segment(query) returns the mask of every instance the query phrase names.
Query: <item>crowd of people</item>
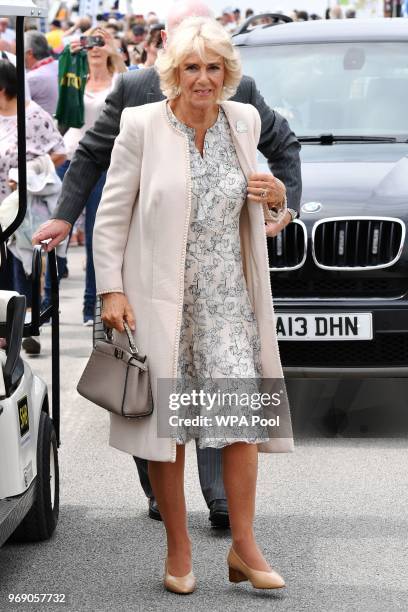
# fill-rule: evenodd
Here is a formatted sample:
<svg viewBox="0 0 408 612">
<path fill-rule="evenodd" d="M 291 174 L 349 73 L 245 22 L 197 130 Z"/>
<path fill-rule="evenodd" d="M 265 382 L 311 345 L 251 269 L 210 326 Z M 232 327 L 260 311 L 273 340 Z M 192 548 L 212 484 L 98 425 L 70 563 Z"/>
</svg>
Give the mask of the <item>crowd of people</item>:
<svg viewBox="0 0 408 612">
<path fill-rule="evenodd" d="M 145 15 L 141 14 L 124 15 L 114 10 L 109 13 L 99 14 L 94 17 L 69 18 L 65 9 L 48 24 L 45 36 L 52 52 L 57 55 L 62 51 L 65 46 L 95 25 L 106 28 L 115 39 L 115 43 L 121 51 L 127 66 L 142 66 L 145 62 L 148 44 L 160 43 L 157 33 L 163 26 L 163 21 L 155 12 L 151 11 Z M 265 15 L 258 18 L 253 8 L 242 9 L 229 6 L 223 9 L 216 19 L 229 33 L 233 34 L 248 18 L 252 18 L 251 27 L 273 23 L 273 19 Z M 291 10 L 285 13 L 294 21 L 303 21 L 319 19 L 331 19 L 354 18 L 357 14 L 356 8 L 350 6 L 346 8 L 339 5 L 335 5 L 327 8 L 323 16 L 303 10 Z M 15 52 L 15 31 L 10 25 L 8 18 L 4 17 L 0 19 L 0 51 Z M 29 28 L 35 30 L 39 27 L 35 20 L 29 20 Z M 283 14 L 283 10 L 271 11 L 276 14 Z"/>
<path fill-rule="evenodd" d="M 257 17 L 253 9 L 249 8 L 242 12 L 239 8 L 228 7 L 223 10 L 221 15 L 217 19 L 232 35 L 247 19 L 252 18 L 249 27 L 254 27 L 261 25 L 275 24 L 277 20 L 277 15 L 284 15 L 282 11 L 273 12 L 274 17 L 267 14 Z M 327 8 L 325 12 L 324 19 L 356 18 L 356 9 L 351 7 L 347 8 L 345 12 L 341 6 L 337 5 L 331 8 Z M 304 10 L 291 10 L 284 14 L 295 21 L 304 21 L 322 19 L 323 17 L 313 12 L 308 12 Z"/>
</svg>

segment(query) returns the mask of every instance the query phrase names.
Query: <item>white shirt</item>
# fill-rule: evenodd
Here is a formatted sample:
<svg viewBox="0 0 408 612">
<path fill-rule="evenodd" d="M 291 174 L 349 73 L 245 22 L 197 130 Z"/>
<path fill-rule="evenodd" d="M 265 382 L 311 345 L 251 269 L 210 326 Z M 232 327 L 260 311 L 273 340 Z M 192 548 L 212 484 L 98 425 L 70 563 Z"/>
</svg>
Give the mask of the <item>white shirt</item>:
<svg viewBox="0 0 408 612">
<path fill-rule="evenodd" d="M 116 79 L 114 74 L 111 86 L 103 90 L 96 92 L 90 92 L 85 89 L 84 98 L 84 125 L 80 128 L 71 128 L 64 134 L 64 142 L 67 152 L 67 159 L 71 160 L 78 146 L 79 142 L 85 134 L 88 129 L 90 129 L 98 118 L 104 105 L 106 98 L 113 89 Z"/>
<path fill-rule="evenodd" d="M 8 28 L 7 27 L 5 31 L 0 33 L 0 39 L 2 39 L 6 41 L 7 42 L 11 43 L 15 42 L 16 38 L 16 34 L 15 30 Z"/>
</svg>

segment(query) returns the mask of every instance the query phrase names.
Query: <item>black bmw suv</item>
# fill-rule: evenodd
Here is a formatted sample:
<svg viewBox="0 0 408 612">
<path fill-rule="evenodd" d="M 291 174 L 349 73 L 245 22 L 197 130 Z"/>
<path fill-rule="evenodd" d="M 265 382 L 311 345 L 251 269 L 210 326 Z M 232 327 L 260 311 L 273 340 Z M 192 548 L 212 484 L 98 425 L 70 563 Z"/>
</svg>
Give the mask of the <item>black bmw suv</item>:
<svg viewBox="0 0 408 612">
<path fill-rule="evenodd" d="M 408 218 L 408 20 L 373 20 L 316 21 L 257 28 L 234 37 L 242 57 L 245 73 L 253 77 L 269 105 L 286 117 L 301 143 L 303 190 L 300 219 L 289 225 L 278 237 L 268 239 L 270 270 L 281 356 L 286 375 L 298 377 L 377 376 L 404 377 L 408 375 L 408 248 L 406 238 L 406 225 Z"/>
</svg>

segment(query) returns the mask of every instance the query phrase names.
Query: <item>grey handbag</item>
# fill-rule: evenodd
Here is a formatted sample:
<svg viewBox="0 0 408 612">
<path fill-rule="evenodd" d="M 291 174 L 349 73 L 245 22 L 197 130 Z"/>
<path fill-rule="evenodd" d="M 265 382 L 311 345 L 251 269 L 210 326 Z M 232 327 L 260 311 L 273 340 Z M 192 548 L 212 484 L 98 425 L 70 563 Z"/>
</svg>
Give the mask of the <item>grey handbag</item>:
<svg viewBox="0 0 408 612">
<path fill-rule="evenodd" d="M 146 356 L 141 356 L 134 342 L 132 334 L 128 324 L 123 322 L 129 343 L 129 350 L 113 343 L 112 338 L 112 330 L 108 330 L 106 340 L 98 340 L 77 386 L 78 393 L 108 411 L 121 416 L 132 418 L 139 418 L 151 414 L 153 410 L 153 404 L 149 374 Z"/>
</svg>

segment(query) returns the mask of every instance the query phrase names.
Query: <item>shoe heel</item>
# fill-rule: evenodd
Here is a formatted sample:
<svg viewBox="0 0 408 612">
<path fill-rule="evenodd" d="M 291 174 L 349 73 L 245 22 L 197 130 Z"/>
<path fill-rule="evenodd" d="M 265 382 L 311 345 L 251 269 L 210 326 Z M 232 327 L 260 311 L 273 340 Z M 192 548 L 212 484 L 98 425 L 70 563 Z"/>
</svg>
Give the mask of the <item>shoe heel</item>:
<svg viewBox="0 0 408 612">
<path fill-rule="evenodd" d="M 229 581 L 235 583 L 236 583 L 248 580 L 248 578 L 240 571 L 229 566 Z"/>
</svg>

